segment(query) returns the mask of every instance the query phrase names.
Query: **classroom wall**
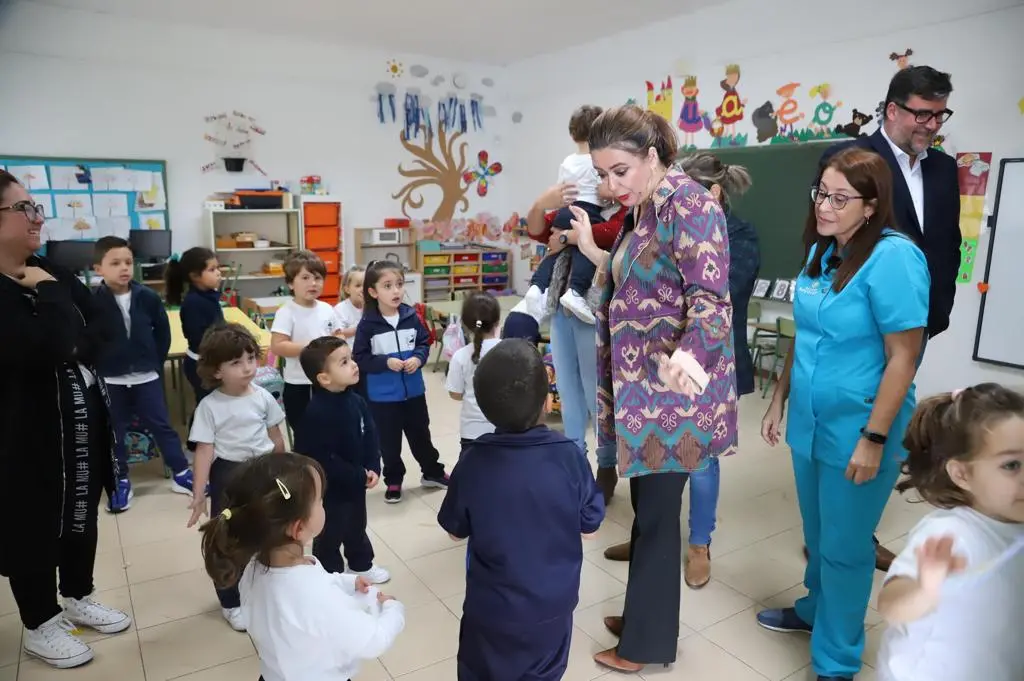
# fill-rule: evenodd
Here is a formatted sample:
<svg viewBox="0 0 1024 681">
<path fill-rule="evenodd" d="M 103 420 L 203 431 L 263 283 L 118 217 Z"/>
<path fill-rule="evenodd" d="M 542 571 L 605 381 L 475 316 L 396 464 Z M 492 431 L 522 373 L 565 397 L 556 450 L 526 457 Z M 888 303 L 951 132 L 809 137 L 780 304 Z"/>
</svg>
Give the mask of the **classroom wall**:
<svg viewBox="0 0 1024 681">
<path fill-rule="evenodd" d="M 657 91 L 670 75 L 673 83 L 672 123 L 675 127 L 683 101 L 684 75 L 697 75 L 700 107 L 713 113 L 722 100 L 720 85 L 727 64 L 740 64 L 741 78 L 735 89 L 747 101 L 744 121 L 737 124 L 737 132 L 748 134 L 747 144 L 756 144 L 756 131 L 750 120 L 753 109 L 770 100 L 777 109 L 782 100 L 775 90 L 791 82 L 801 83 L 795 95 L 808 123 L 819 100 L 810 98 L 810 87 L 827 81 L 831 86 L 831 102 L 842 101 L 833 124 L 850 122 L 852 109 L 873 113 L 897 67 L 888 56 L 912 47 L 911 63 L 928 64 L 951 73 L 955 90 L 948 105 L 956 112 L 945 127 L 947 151 L 992 151 L 994 158 L 987 203 L 990 211 L 994 200 L 999 158 L 1024 156 L 1024 115 L 1018 102 L 1024 95 L 1024 73 L 1019 68 L 1021 30 L 1024 26 L 1024 2 L 1008 0 L 914 0 L 898 3 L 887 0 L 862 0 L 856 3 L 740 0 L 687 15 L 648 29 L 626 32 L 579 47 L 517 63 L 509 69 L 514 77 L 510 100 L 524 115 L 521 131 L 529 141 L 516 142 L 515 166 L 536 171 L 516 174 L 515 194 L 532 197 L 554 181 L 560 161 L 572 146 L 565 128 L 572 110 L 580 104 L 619 105 L 634 97 L 640 105 L 647 105 L 645 81 L 652 81 Z M 997 380 L 1024 386 L 1023 374 L 971 361 L 980 295 L 973 283 L 958 287 L 951 329 L 932 341 L 917 381 L 921 395 L 987 380 Z M 707 148 L 713 140 L 705 131 L 695 138 L 698 147 Z M 765 305 L 766 318 L 787 310 L 785 306 Z M 984 256 L 976 265 L 974 281 L 984 274 Z M 979 245 L 983 257 L 989 244 L 984 233 Z M 873 133 L 877 125 L 869 123 L 865 132 Z"/>
<path fill-rule="evenodd" d="M 393 52 L 350 49 L 237 30 L 217 30 L 155 23 L 54 8 L 32 3 L 15 3 L 0 22 L 0 91 L 5 92 L 0 132 L 0 154 L 164 159 L 168 164 L 169 203 L 176 251 L 207 241 L 202 202 L 210 192 L 244 186 L 265 186 L 269 178 L 287 181 L 297 188 L 298 177 L 315 173 L 344 201 L 345 226 L 381 226 L 385 217 L 401 216 L 400 201 L 391 197 L 410 180 L 399 175 L 398 165 L 409 166 L 414 156 L 400 145 L 405 91 L 415 86 L 434 101 L 453 90 L 452 75 L 461 72 L 467 81 L 459 96 L 480 93 L 496 115 L 483 117 L 483 129 L 465 134 L 467 169 L 477 168 L 480 149 L 510 169 L 508 135 L 512 113 L 506 105 L 507 84 L 500 69 Z M 255 118 L 267 135 L 255 138 L 252 157 L 269 174 L 265 178 L 250 168 L 237 176 L 222 169 L 205 173 L 200 168 L 214 160 L 216 148 L 203 137 L 213 130 L 203 117 L 237 109 Z M 456 218 L 488 213 L 501 223 L 515 208 L 506 178 L 513 173 L 506 169 L 491 179 L 485 198 L 473 187 L 465 194 L 470 209 Z M 397 122 L 378 122 L 376 88 L 380 82 L 397 89 Z M 430 219 L 441 203 L 442 192 L 428 185 L 421 193 L 425 205 L 409 215 Z M 393 78 L 388 71 L 389 60 L 401 63 L 402 76 Z M 428 75 L 416 79 L 412 65 L 427 66 Z M 445 83 L 431 84 L 440 75 Z"/>
</svg>

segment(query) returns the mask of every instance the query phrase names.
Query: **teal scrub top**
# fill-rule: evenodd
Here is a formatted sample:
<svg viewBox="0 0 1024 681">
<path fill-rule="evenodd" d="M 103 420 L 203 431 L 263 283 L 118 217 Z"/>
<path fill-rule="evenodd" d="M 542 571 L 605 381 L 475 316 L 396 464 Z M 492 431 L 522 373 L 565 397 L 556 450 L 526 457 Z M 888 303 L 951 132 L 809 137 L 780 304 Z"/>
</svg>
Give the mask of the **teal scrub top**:
<svg viewBox="0 0 1024 681">
<path fill-rule="evenodd" d="M 827 465 L 845 468 L 869 419 L 886 364 L 884 335 L 927 327 L 930 278 L 924 254 L 909 238 L 887 229 L 864 264 L 838 294 L 832 289 L 833 277 L 831 273 L 813 279 L 803 270 L 797 280 L 793 311 L 796 328 L 786 439 L 795 456 L 811 458 Z M 905 456 L 902 440 L 917 401 L 913 383 L 889 432 L 883 452 L 882 468 L 897 465 Z M 821 255 L 823 266 L 832 253 L 832 247 Z M 817 257 L 813 249 L 808 258 Z"/>
</svg>

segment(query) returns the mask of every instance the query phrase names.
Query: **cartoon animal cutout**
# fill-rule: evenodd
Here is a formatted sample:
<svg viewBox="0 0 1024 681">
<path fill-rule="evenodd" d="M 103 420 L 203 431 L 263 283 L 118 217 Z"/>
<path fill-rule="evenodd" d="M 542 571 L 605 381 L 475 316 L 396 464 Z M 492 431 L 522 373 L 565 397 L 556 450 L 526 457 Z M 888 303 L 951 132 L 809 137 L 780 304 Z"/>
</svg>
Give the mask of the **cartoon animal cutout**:
<svg viewBox="0 0 1024 681">
<path fill-rule="evenodd" d="M 776 119 L 776 114 L 771 101 L 766 101 L 764 104 L 756 108 L 752 113 L 751 120 L 756 130 L 757 142 L 764 142 L 778 136 L 779 128 Z"/>
<path fill-rule="evenodd" d="M 775 114 L 778 124 L 780 137 L 793 137 L 795 133 L 795 124 L 805 118 L 805 114 L 799 111 L 799 105 L 794 95 L 801 83 L 791 82 L 777 89 L 777 95 L 783 99 Z"/>
<path fill-rule="evenodd" d="M 662 82 L 660 91 L 656 93 L 653 82 L 646 81 L 647 97 L 647 109 L 655 113 L 671 123 L 673 116 L 673 87 L 670 75 L 667 80 Z"/>
<path fill-rule="evenodd" d="M 724 93 L 721 104 L 715 110 L 716 116 L 722 127 L 722 134 L 729 137 L 735 137 L 735 124 L 744 119 L 744 110 L 747 100 L 740 98 L 736 88 L 741 76 L 740 67 L 736 64 L 731 64 L 726 67 L 726 77 L 720 82 L 720 86 Z"/>
<path fill-rule="evenodd" d="M 828 101 L 831 93 L 831 86 L 827 83 L 823 83 L 811 88 L 809 94 L 812 99 L 820 96 L 821 102 L 816 106 L 810 126 L 811 130 L 817 135 L 824 136 L 829 136 L 831 131 L 832 121 L 835 115 L 836 109 L 842 106 L 842 102 L 838 101 L 835 105 Z"/>
<path fill-rule="evenodd" d="M 910 65 L 908 60 L 913 54 L 913 49 L 907 48 L 903 53 L 893 52 L 890 55 L 890 60 L 896 63 L 898 70 L 906 69 Z"/>
<path fill-rule="evenodd" d="M 683 134 L 683 149 L 696 148 L 695 135 L 702 130 L 707 122 L 710 130 L 710 122 L 706 113 L 700 109 L 697 99 L 699 92 L 697 85 L 697 77 L 690 75 L 685 78 L 681 91 L 684 101 L 679 114 L 678 125 Z"/>
<path fill-rule="evenodd" d="M 857 137 L 866 136 L 866 133 L 861 131 L 862 127 L 869 123 L 872 119 L 871 115 L 861 112 L 854 108 L 852 112 L 852 119 L 850 123 L 840 125 L 835 128 L 836 135 L 845 135 L 851 137 Z"/>
</svg>

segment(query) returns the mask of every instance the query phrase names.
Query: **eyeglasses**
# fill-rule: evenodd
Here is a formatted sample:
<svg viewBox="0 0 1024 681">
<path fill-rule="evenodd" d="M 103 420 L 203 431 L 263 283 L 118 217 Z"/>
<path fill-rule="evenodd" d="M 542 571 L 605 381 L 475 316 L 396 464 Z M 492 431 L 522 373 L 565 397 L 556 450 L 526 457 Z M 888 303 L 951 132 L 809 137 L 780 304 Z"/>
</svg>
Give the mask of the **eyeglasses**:
<svg viewBox="0 0 1024 681">
<path fill-rule="evenodd" d="M 44 206 L 41 204 L 33 204 L 28 201 L 21 201 L 10 206 L 0 207 L 0 212 L 5 211 L 22 212 L 29 221 L 35 222 L 46 218 Z"/>
<path fill-rule="evenodd" d="M 916 124 L 926 124 L 933 119 L 940 125 L 946 122 L 955 113 L 949 109 L 945 109 L 938 111 L 934 111 L 926 109 L 912 109 L 903 104 L 895 101 L 896 106 L 909 113 L 914 115 Z"/>
<path fill-rule="evenodd" d="M 811 200 L 819 206 L 827 199 L 834 210 L 843 210 L 850 200 L 859 199 L 863 199 L 863 197 L 858 195 L 853 196 L 844 194 L 828 193 L 818 187 L 812 187 L 810 191 Z"/>
</svg>

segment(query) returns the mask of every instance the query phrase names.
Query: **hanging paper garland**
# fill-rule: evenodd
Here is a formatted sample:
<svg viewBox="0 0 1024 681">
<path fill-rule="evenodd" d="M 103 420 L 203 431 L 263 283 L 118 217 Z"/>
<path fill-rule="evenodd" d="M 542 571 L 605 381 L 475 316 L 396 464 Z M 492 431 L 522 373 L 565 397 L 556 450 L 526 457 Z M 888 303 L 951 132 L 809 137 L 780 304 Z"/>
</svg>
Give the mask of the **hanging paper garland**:
<svg viewBox="0 0 1024 681">
<path fill-rule="evenodd" d="M 481 102 L 479 98 L 474 97 L 470 99 L 471 114 L 474 130 L 478 130 L 483 128 L 483 125 L 481 109 Z"/>
<path fill-rule="evenodd" d="M 224 163 L 226 168 L 234 172 L 241 170 L 247 160 L 252 167 L 262 174 L 267 174 L 252 160 L 241 156 L 240 152 L 249 148 L 251 144 L 253 134 L 266 135 L 266 130 L 257 125 L 254 118 L 238 110 L 233 110 L 230 114 L 226 113 L 204 116 L 204 122 L 212 124 L 216 124 L 218 128 L 215 134 L 205 133 L 203 139 L 223 149 L 217 155 Z M 205 173 L 210 172 L 218 167 L 218 161 L 201 165 L 201 172 Z"/>
<path fill-rule="evenodd" d="M 406 93 L 405 98 L 404 111 L 405 115 L 404 134 L 406 140 L 415 139 L 418 135 L 421 123 L 421 108 L 419 102 L 419 95 L 412 93 Z"/>
</svg>

